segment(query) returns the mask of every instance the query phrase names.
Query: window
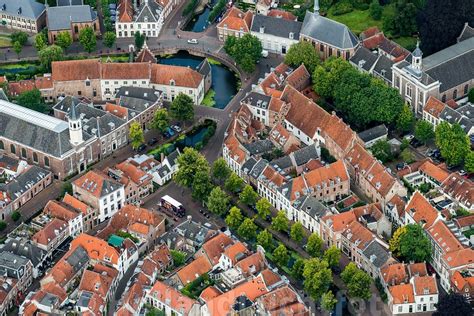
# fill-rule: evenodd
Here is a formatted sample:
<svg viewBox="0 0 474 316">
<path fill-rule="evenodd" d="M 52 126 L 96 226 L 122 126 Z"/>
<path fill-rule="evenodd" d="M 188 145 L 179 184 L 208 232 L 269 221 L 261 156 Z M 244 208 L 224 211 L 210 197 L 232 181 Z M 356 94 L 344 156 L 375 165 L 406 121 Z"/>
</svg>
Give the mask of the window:
<svg viewBox="0 0 474 316">
<path fill-rule="evenodd" d="M 467 83 L 464 87 L 464 94 L 467 94 L 468 92 L 468 85 Z"/>
<path fill-rule="evenodd" d="M 406 96 L 410 97 L 411 99 L 412 94 L 412 90 L 411 85 L 407 84 L 406 87 Z"/>
<path fill-rule="evenodd" d="M 457 89 L 454 89 L 453 94 L 453 99 L 456 99 L 457 97 Z"/>
<path fill-rule="evenodd" d="M 78 27 L 76 24 L 74 27 L 74 32 L 77 33 L 79 32 Z"/>
<path fill-rule="evenodd" d="M 320 45 L 320 51 L 323 52 L 324 51 L 324 47 L 321 43 Z"/>
<path fill-rule="evenodd" d="M 37 153 L 33 152 L 33 160 L 36 164 L 38 161 L 38 157 Z"/>
<path fill-rule="evenodd" d="M 0 140 L 0 150 L 4 150 L 4 145 L 3 141 Z"/>
<path fill-rule="evenodd" d="M 47 168 L 48 167 L 50 166 L 50 162 L 48 157 L 45 156 L 44 159 L 44 164 Z"/>
<path fill-rule="evenodd" d="M 14 145 L 12 143 L 10 146 L 10 151 L 12 154 L 16 154 L 16 149 Z"/>
<path fill-rule="evenodd" d="M 27 149 L 23 148 L 21 150 L 21 155 L 23 158 L 27 158 L 27 155 L 26 150 Z"/>
<path fill-rule="evenodd" d="M 446 102 L 446 97 L 445 93 L 442 97 L 442 101 L 443 103 Z"/>
</svg>

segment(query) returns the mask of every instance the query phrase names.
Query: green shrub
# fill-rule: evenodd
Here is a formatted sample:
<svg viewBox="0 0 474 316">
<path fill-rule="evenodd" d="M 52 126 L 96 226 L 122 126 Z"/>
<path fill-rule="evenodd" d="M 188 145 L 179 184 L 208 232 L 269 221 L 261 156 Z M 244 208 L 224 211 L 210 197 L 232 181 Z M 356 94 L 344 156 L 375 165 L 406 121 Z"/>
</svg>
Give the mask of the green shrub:
<svg viewBox="0 0 474 316">
<path fill-rule="evenodd" d="M 7 224 L 5 221 L 0 221 L 0 231 L 3 231 L 5 228 L 6 230 Z"/>
<path fill-rule="evenodd" d="M 191 0 L 185 7 L 182 13 L 182 16 L 186 16 L 193 12 L 198 3 L 198 0 Z"/>
<path fill-rule="evenodd" d="M 14 211 L 11 215 L 12 220 L 16 222 L 17 221 L 21 218 L 21 216 L 20 212 L 16 211 Z"/>
<path fill-rule="evenodd" d="M 474 88 L 471 88 L 468 94 L 468 98 L 469 102 L 474 103 Z"/>
<path fill-rule="evenodd" d="M 353 11 L 353 7 L 352 4 L 342 1 L 344 2 L 339 2 L 335 4 L 332 8 L 332 14 L 336 16 L 345 14 L 349 13 Z"/>
</svg>

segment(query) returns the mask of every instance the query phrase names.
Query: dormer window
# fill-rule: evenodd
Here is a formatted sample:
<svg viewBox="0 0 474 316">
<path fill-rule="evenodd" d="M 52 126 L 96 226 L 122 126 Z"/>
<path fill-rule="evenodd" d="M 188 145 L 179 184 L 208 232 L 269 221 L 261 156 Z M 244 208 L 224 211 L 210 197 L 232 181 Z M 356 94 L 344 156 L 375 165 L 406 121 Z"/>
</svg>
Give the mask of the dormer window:
<svg viewBox="0 0 474 316">
<path fill-rule="evenodd" d="M 264 26 L 260 26 L 260 33 L 264 33 L 265 31 L 265 27 Z"/>
<path fill-rule="evenodd" d="M 170 85 L 173 86 L 175 86 L 175 82 L 174 79 L 171 79 L 170 81 Z"/>
<path fill-rule="evenodd" d="M 295 33 L 291 32 L 289 34 L 289 39 L 294 39 L 294 34 Z"/>
</svg>

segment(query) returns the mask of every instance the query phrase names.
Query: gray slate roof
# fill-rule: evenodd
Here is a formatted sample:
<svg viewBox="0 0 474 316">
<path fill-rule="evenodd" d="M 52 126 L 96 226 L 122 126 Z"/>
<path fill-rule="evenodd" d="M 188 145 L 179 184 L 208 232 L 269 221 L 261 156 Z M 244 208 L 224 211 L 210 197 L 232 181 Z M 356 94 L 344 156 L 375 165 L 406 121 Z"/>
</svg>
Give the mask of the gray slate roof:
<svg viewBox="0 0 474 316">
<path fill-rule="evenodd" d="M 168 161 L 171 167 L 172 165 L 172 167 L 177 163 L 177 159 L 180 154 L 180 153 L 179 149 L 176 149 L 167 156 Z"/>
<path fill-rule="evenodd" d="M 97 13 L 88 5 L 75 5 L 71 6 L 67 6 L 51 7 L 47 8 L 47 26 L 49 30 L 69 30 L 71 27 L 71 22 L 77 22 L 75 23 L 86 22 L 91 22 L 97 20 Z"/>
<path fill-rule="evenodd" d="M 312 159 L 316 159 L 320 157 L 319 156 L 317 150 L 316 144 L 314 144 L 302 148 L 292 153 L 294 157 L 297 166 L 300 166 L 307 163 L 308 162 Z"/>
<path fill-rule="evenodd" d="M 258 140 L 252 143 L 246 144 L 243 145 L 250 154 L 250 155 L 254 155 L 263 154 L 272 151 L 274 147 L 273 143 L 270 140 L 267 139 L 263 140 Z"/>
<path fill-rule="evenodd" d="M 245 174 L 248 174 L 253 168 L 257 162 L 257 161 L 254 157 L 250 157 L 242 166 L 242 169 Z"/>
<path fill-rule="evenodd" d="M 390 255 L 387 249 L 383 247 L 380 243 L 375 240 L 373 240 L 363 251 L 364 256 L 369 259 L 376 268 L 381 268 L 387 261 L 390 257 Z"/>
<path fill-rule="evenodd" d="M 205 58 L 198 66 L 197 68 L 196 68 L 199 73 L 205 77 L 211 73 L 211 67 L 209 62 L 207 58 Z"/>
<path fill-rule="evenodd" d="M 43 169 L 33 164 L 29 169 L 22 173 L 7 184 L 0 184 L 0 191 L 5 191 L 14 199 L 18 198 L 47 176 L 51 172 Z"/>
<path fill-rule="evenodd" d="M 266 95 L 255 92 L 251 92 L 241 100 L 241 104 L 247 104 L 255 107 L 259 107 L 265 109 L 267 109 L 269 105 L 271 98 L 271 97 Z"/>
<path fill-rule="evenodd" d="M 41 15 L 45 9 L 45 5 L 34 0 L 0 0 L 0 7 L 3 11 L 8 13 L 13 16 L 17 16 L 26 17 L 33 19 L 37 19 Z"/>
<path fill-rule="evenodd" d="M 264 159 L 260 159 L 254 166 L 251 170 L 249 176 L 251 176 L 253 178 L 257 179 L 263 171 L 267 165 L 268 163 L 268 161 Z"/>
<path fill-rule="evenodd" d="M 35 245 L 34 246 L 30 240 L 21 240 L 17 238 L 13 239 L 8 239 L 5 243 L 1 249 L 5 251 L 13 253 L 19 256 L 22 256 L 32 261 L 34 267 L 37 267 L 44 259 L 46 255 L 46 252 Z"/>
<path fill-rule="evenodd" d="M 302 28 L 300 33 L 306 36 L 314 39 L 318 41 L 323 42 L 341 49 L 346 49 L 355 48 L 359 42 L 357 37 L 351 32 L 347 26 L 343 24 L 314 13 L 307 11 L 304 19 Z"/>
<path fill-rule="evenodd" d="M 162 6 L 153 0 L 149 0 L 147 1 L 142 1 L 137 11 L 138 15 L 134 18 L 135 22 L 157 22 L 161 13 L 163 9 Z"/>
<path fill-rule="evenodd" d="M 79 5 L 83 5 L 83 1 L 81 0 L 57 0 L 57 6 L 64 6 Z"/>
<path fill-rule="evenodd" d="M 470 38 L 474 37 L 474 28 L 472 27 L 466 22 L 462 32 L 461 31 L 461 35 L 457 38 L 458 42 L 460 42 Z"/>
<path fill-rule="evenodd" d="M 388 134 L 388 130 L 386 126 L 382 124 L 366 130 L 362 132 L 358 133 L 358 136 L 366 143 L 373 140 Z"/>
<path fill-rule="evenodd" d="M 78 246 L 74 251 L 74 252 L 69 255 L 66 259 L 66 262 L 71 265 L 76 273 L 80 270 L 86 265 L 87 265 L 89 261 L 89 257 L 87 252 L 82 246 Z"/>
<path fill-rule="evenodd" d="M 29 261 L 26 257 L 17 255 L 13 253 L 5 251 L 4 251 L 0 253 L 0 271 L 12 272 L 10 271 L 13 270 L 17 270 L 21 267 L 26 265 Z M 16 275 L 11 274 L 13 275 L 8 275 L 8 277 L 16 277 Z"/>
<path fill-rule="evenodd" d="M 365 47 L 361 46 L 356 51 L 354 55 L 350 58 L 350 62 L 368 72 L 371 70 L 378 58 L 378 54 L 374 53 Z"/>
<path fill-rule="evenodd" d="M 383 78 L 390 83 L 392 82 L 392 67 L 394 63 L 394 62 L 385 56 L 383 55 L 379 55 L 379 57 L 376 62 L 373 68 L 373 73 Z"/>
<path fill-rule="evenodd" d="M 285 169 L 289 168 L 293 166 L 293 163 L 290 157 L 288 156 L 283 156 L 283 157 L 273 160 L 270 164 L 276 169 Z"/>
<path fill-rule="evenodd" d="M 293 206 L 301 211 L 307 213 L 310 217 L 314 219 L 318 219 L 326 215 L 328 208 L 325 206 L 313 196 L 307 195 L 308 196 L 303 196 L 294 201 Z"/>
<path fill-rule="evenodd" d="M 290 38 L 290 33 L 293 33 L 293 39 L 298 40 L 300 31 L 302 27 L 302 23 L 297 21 L 284 20 L 280 18 L 262 15 L 254 15 L 251 28 L 252 32 L 260 33 L 260 30 L 263 26 L 263 33 L 272 35 L 278 37 L 286 38 Z"/>
<path fill-rule="evenodd" d="M 148 101 L 152 103 L 156 103 L 158 99 L 161 92 L 152 88 L 147 88 L 127 86 L 122 86 L 118 91 L 115 96 L 116 99 L 120 99 L 122 97 L 127 97 L 140 99 Z"/>
</svg>

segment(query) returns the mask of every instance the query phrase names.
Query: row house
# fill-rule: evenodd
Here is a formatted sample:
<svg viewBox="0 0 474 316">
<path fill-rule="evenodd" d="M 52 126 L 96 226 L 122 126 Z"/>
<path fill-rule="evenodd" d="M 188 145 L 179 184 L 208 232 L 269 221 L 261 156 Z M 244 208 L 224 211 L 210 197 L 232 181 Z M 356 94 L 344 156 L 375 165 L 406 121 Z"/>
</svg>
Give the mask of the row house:
<svg viewBox="0 0 474 316">
<path fill-rule="evenodd" d="M 93 170 L 72 182 L 73 192 L 73 196 L 86 204 L 90 206 L 98 212 L 98 221 L 101 222 L 113 216 L 116 212 L 120 210 L 125 203 L 126 198 L 124 185 L 114 180 L 103 173 L 95 170 Z"/>
<path fill-rule="evenodd" d="M 36 278 L 43 273 L 47 266 L 47 262 L 49 262 L 49 258 L 46 251 L 40 248 L 33 243 L 30 236 L 20 233 L 15 236 L 14 234 L 16 230 L 14 232 L 10 233 L 7 239 L 1 248 L 2 252 L 13 254 L 20 257 L 25 258 L 30 261 L 32 265 L 31 269 L 23 269 L 25 275 L 31 274 L 33 277 L 29 276 L 26 278 Z"/>
<path fill-rule="evenodd" d="M 33 281 L 34 276 L 33 271 L 33 264 L 30 259 L 25 257 L 8 251 L 3 250 L 0 253 L 0 271 L 2 272 L 2 276 L 8 278 L 15 280 L 16 286 L 17 291 L 23 295 L 27 295 L 27 290 L 31 285 Z"/>
<path fill-rule="evenodd" d="M 353 56 L 349 60 L 350 64 L 360 71 L 360 72 L 367 73 L 373 76 L 382 80 L 387 84 L 391 86 L 392 84 L 392 67 L 394 63 L 391 59 L 382 54 L 378 53 L 377 51 L 373 51 L 361 45 L 355 52 Z"/>
<path fill-rule="evenodd" d="M 26 165 L 25 168 L 21 167 L 17 170 L 22 172 L 9 179 L 5 179 L 6 182 L 0 184 L 0 209 L 1 219 L 4 220 L 13 212 L 17 210 L 41 192 L 52 183 L 53 176 L 51 172 L 34 165 Z M 17 160 L 12 158 L 11 158 L 13 160 Z"/>
<path fill-rule="evenodd" d="M 82 231 L 87 232 L 93 229 L 98 223 L 98 211 L 68 193 L 66 193 L 62 200 L 62 203 L 67 205 L 71 208 L 82 213 Z M 81 224 L 78 225 L 81 226 Z"/>
<path fill-rule="evenodd" d="M 195 104 L 201 104 L 205 94 L 205 76 L 194 69 L 186 67 L 148 63 L 124 63 L 102 62 L 97 59 L 90 60 L 60 61 L 52 63 L 52 76 L 55 98 L 66 95 L 87 97 L 95 101 L 113 100 L 122 86 L 128 86 L 140 88 L 152 88 L 163 92 L 163 100 L 172 102 L 178 94 L 183 93 L 191 97 Z"/>
<path fill-rule="evenodd" d="M 451 278 L 451 289 L 453 292 L 463 296 L 470 302 L 472 302 L 474 298 L 474 273 L 470 270 L 464 270 L 462 271 L 455 271 Z"/>
<path fill-rule="evenodd" d="M 132 204 L 139 205 L 145 197 L 152 193 L 153 189 L 153 185 L 152 176 L 144 171 L 140 169 L 128 161 L 125 161 L 116 165 L 112 168 L 108 168 L 108 176 L 123 184 L 125 188 L 125 202 L 128 204 Z"/>
<path fill-rule="evenodd" d="M 41 220 L 40 224 L 44 226 L 39 229 L 32 237 L 32 242 L 38 247 L 46 251 L 48 257 L 52 257 L 53 251 L 54 251 L 65 242 L 68 237 L 70 237 L 69 230 L 69 224 L 61 219 L 55 218 L 51 219 L 45 218 L 43 214 L 40 219 Z M 35 223 L 34 221 L 32 227 Z"/>
<path fill-rule="evenodd" d="M 35 75 L 34 78 L 30 79 L 21 80 L 12 82 L 8 82 L 8 94 L 13 97 L 17 97 L 22 93 L 36 89 L 38 89 L 45 103 L 49 103 L 53 102 L 53 83 L 51 75 L 52 74 L 46 73 L 42 75 Z"/>
<path fill-rule="evenodd" d="M 441 184 L 441 190 L 444 195 L 448 198 L 452 200 L 458 208 L 462 208 L 471 212 L 474 211 L 474 183 L 470 180 L 465 178 L 458 173 L 451 173 L 447 179 Z"/>
<path fill-rule="evenodd" d="M 405 214 L 404 218 L 405 220 L 405 225 L 412 224 L 418 224 L 426 229 L 430 228 L 434 223 L 441 219 L 441 215 L 419 191 L 416 191 L 411 197 L 407 203 L 405 210 Z"/>
<path fill-rule="evenodd" d="M 427 159 L 422 161 L 416 162 L 408 166 L 404 169 L 397 173 L 401 177 L 411 185 L 416 188 L 425 183 L 437 188 L 449 177 L 449 172 L 439 166 L 434 164 L 431 160 Z"/>
<path fill-rule="evenodd" d="M 19 292 L 17 287 L 18 281 L 15 279 L 6 277 L 1 275 L 0 280 L 0 291 L 1 295 L 0 302 L 0 315 L 6 316 L 9 311 L 17 304 L 17 297 Z"/>
<path fill-rule="evenodd" d="M 166 315 L 187 316 L 196 316 L 200 315 L 200 304 L 195 300 L 183 295 L 177 290 L 161 281 L 157 281 L 146 295 L 146 303 L 161 311 Z"/>
<path fill-rule="evenodd" d="M 54 200 L 50 200 L 46 205 L 43 210 L 43 214 L 48 216 L 62 220 L 68 224 L 69 230 L 69 235 L 73 238 L 84 232 L 84 226 L 83 215 L 81 211 L 74 208 L 66 203 Z"/>
<path fill-rule="evenodd" d="M 366 30 L 360 34 L 360 38 L 362 42 L 362 46 L 372 51 L 377 51 L 378 54 L 386 57 L 390 59 L 391 61 L 396 62 L 400 61 L 406 58 L 410 53 L 409 51 L 397 43 L 387 38 L 382 31 L 379 30 L 378 27 L 371 27 Z"/>
<path fill-rule="evenodd" d="M 68 296 L 65 290 L 58 285 L 51 283 L 34 292 L 29 292 L 29 293 L 23 302 L 19 307 L 19 315 L 34 315 L 37 313 L 50 313 L 57 314 L 61 313 L 61 308 L 64 307 L 67 302 Z"/>
<path fill-rule="evenodd" d="M 239 9 L 233 6 L 227 11 L 225 15 L 222 19 L 217 25 L 218 39 L 221 41 L 225 42 L 229 36 L 234 36 L 239 38 L 246 34 L 250 32 L 253 15 L 251 11 L 248 11 L 245 13 Z"/>
<path fill-rule="evenodd" d="M 136 244 L 141 254 L 153 248 L 159 237 L 165 233 L 165 219 L 161 214 L 130 204 L 126 204 L 116 213 L 112 217 L 109 221 L 106 227 L 96 235 L 100 238 L 107 239 L 118 232 L 126 232 L 137 238 L 138 242 Z"/>
<path fill-rule="evenodd" d="M 432 124 L 434 128 L 442 122 L 446 122 L 451 125 L 455 124 L 459 124 L 468 136 L 472 135 L 474 132 L 474 119 L 473 114 L 474 106 L 470 101 L 458 106 L 455 102 L 456 107 L 452 107 L 442 102 L 434 97 L 429 97 L 423 109 L 423 120 L 427 121 Z"/>
<path fill-rule="evenodd" d="M 256 303 L 256 311 L 258 315 L 263 315 L 267 316 L 274 315 L 298 315 L 307 316 L 311 314 L 307 307 L 301 299 L 299 295 L 289 286 L 283 286 L 257 298 Z"/>
<path fill-rule="evenodd" d="M 138 168 L 152 177 L 152 181 L 158 185 L 163 185 L 170 181 L 172 177 L 178 170 L 177 158 L 180 154 L 179 148 L 175 150 L 167 156 L 161 155 L 161 162 L 157 160 L 152 157 L 145 155 L 137 155 L 126 160 L 130 164 Z"/>
<path fill-rule="evenodd" d="M 364 193 L 374 201 L 382 204 L 383 209 L 391 199 L 396 195 L 403 196 L 407 196 L 407 191 L 400 181 L 396 178 L 360 144 L 357 144 L 352 147 L 346 156 L 345 160 L 352 182 L 356 185 L 361 188 Z"/>
</svg>

